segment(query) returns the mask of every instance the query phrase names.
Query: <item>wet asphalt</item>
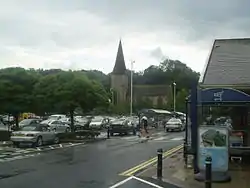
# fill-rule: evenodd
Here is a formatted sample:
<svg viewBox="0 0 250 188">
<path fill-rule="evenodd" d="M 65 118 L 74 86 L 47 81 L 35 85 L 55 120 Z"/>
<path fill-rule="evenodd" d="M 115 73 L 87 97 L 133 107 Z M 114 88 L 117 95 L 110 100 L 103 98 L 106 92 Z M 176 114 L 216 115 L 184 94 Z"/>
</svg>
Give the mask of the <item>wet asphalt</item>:
<svg viewBox="0 0 250 188">
<path fill-rule="evenodd" d="M 168 142 L 160 141 L 156 142 L 152 141 L 144 142 L 132 141 L 116 138 L 112 138 L 108 140 L 94 143 L 90 143 L 67 148 L 63 148 L 56 150 L 52 150 L 47 152 L 39 153 L 34 157 L 26 158 L 18 160 L 0 163 L 0 187 L 9 188 L 52 188 L 56 187 L 61 188 L 107 188 L 127 178 L 118 175 L 120 173 L 137 165 L 144 161 L 156 156 L 156 152 L 158 148 L 163 148 L 164 151 L 168 150 L 182 143 L 182 141 L 176 141 Z M 134 180 L 126 183 L 120 186 L 121 187 L 137 188 L 150 187 L 149 185 Z M 184 133 L 168 133 L 178 136 L 182 135 Z"/>
</svg>

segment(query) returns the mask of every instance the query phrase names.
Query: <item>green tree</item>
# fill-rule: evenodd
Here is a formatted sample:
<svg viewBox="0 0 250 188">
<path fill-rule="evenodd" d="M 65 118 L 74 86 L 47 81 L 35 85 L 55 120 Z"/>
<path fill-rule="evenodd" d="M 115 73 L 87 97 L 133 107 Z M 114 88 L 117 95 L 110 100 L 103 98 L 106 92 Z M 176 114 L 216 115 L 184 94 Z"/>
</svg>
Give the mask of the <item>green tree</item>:
<svg viewBox="0 0 250 188">
<path fill-rule="evenodd" d="M 186 99 L 188 96 L 188 91 L 184 89 L 183 89 L 179 91 L 176 96 L 176 110 L 180 112 L 186 112 Z"/>
<path fill-rule="evenodd" d="M 103 106 L 108 106 L 108 96 L 102 85 L 95 81 L 89 79 L 82 73 L 78 72 L 66 71 L 68 72 L 63 71 L 56 74 L 47 75 L 40 79 L 38 83 L 35 86 L 34 95 L 37 99 L 37 103 L 41 104 L 41 110 L 45 112 L 69 113 L 71 120 L 71 127 L 73 131 L 74 125 L 73 116 L 76 108 L 81 107 L 83 112 L 88 112 L 92 110 L 96 107 Z"/>
<path fill-rule="evenodd" d="M 0 99 L 1 105 L 0 109 L 2 113 L 7 113 L 12 114 L 15 118 L 16 123 L 16 127 L 18 127 L 18 119 L 20 113 L 29 111 L 33 106 L 33 100 L 32 93 L 34 85 L 38 79 L 36 74 L 33 73 L 22 68 L 8 68 L 4 69 L 0 69 Z"/>
</svg>

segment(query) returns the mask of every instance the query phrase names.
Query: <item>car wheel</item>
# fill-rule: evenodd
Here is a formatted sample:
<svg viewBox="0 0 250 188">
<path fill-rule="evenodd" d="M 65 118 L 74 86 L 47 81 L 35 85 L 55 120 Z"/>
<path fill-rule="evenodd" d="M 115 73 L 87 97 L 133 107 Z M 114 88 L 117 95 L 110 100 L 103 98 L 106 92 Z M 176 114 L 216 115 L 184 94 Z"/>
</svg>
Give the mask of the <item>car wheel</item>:
<svg viewBox="0 0 250 188">
<path fill-rule="evenodd" d="M 60 142 L 59 138 L 56 136 L 54 139 L 54 144 L 59 144 Z"/>
<path fill-rule="evenodd" d="M 166 132 L 169 132 L 169 129 L 166 129 Z"/>
<path fill-rule="evenodd" d="M 43 140 L 41 136 L 40 135 L 37 139 L 36 143 L 36 147 L 39 147 L 43 145 Z"/>
</svg>

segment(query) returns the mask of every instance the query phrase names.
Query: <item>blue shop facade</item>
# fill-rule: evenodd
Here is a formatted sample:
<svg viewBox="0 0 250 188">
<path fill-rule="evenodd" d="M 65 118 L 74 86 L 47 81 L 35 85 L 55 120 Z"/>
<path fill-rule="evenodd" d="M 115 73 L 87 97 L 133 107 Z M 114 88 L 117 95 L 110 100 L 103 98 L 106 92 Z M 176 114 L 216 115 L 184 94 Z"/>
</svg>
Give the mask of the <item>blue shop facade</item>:
<svg viewBox="0 0 250 188">
<path fill-rule="evenodd" d="M 205 160 L 208 156 L 212 158 L 213 181 L 229 181 L 231 177 L 228 173 L 231 164 L 236 159 L 241 161 L 241 166 L 246 163 L 250 163 L 250 79 L 250 59 L 243 59 L 248 57 L 245 49 L 250 49 L 250 39 L 224 39 L 222 40 L 215 40 L 204 73 L 201 77 L 199 83 L 194 83 L 191 89 L 190 96 L 188 96 L 186 101 L 187 111 L 187 115 L 184 148 L 184 158 L 186 162 L 189 155 L 193 156 L 193 166 L 195 177 L 198 181 L 204 179 L 205 164 Z"/>
</svg>

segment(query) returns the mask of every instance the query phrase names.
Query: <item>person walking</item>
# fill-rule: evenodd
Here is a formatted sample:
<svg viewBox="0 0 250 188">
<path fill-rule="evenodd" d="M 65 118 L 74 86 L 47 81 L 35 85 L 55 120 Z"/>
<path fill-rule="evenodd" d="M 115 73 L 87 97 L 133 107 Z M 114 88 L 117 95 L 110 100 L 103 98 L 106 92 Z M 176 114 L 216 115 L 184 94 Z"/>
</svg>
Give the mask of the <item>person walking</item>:
<svg viewBox="0 0 250 188">
<path fill-rule="evenodd" d="M 141 120 L 141 125 L 142 135 L 146 136 L 148 138 L 149 137 L 148 133 L 149 135 L 148 128 L 148 120 L 146 116 L 143 116 Z"/>
</svg>

